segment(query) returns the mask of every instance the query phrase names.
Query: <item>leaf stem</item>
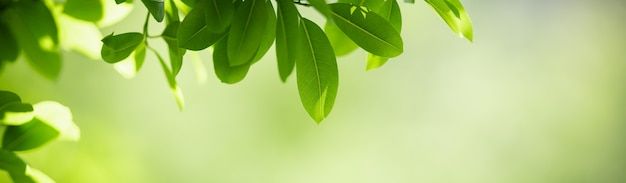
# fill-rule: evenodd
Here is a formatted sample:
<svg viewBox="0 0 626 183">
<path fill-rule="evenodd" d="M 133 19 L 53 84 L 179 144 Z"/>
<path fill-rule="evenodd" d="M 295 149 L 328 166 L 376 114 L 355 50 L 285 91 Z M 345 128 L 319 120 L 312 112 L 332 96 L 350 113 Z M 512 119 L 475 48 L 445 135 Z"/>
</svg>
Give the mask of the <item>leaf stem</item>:
<svg viewBox="0 0 626 183">
<path fill-rule="evenodd" d="M 143 28 L 144 39 L 145 38 L 149 37 L 148 36 L 148 26 L 150 14 L 148 11 Z M 146 44 L 147 46 L 147 42 L 146 40 Z"/>
</svg>

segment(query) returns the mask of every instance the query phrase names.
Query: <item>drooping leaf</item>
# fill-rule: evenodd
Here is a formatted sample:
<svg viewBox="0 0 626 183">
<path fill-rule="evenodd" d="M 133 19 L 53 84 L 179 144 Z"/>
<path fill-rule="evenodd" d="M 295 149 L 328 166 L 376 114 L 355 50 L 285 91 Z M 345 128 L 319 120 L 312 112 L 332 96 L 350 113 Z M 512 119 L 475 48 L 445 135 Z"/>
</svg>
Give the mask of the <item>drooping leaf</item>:
<svg viewBox="0 0 626 183">
<path fill-rule="evenodd" d="M 270 1 L 266 1 L 267 7 L 266 5 L 267 9 L 268 19 L 265 30 L 262 35 L 262 39 L 253 61 L 253 63 L 255 63 L 261 59 L 267 52 L 270 48 L 271 46 L 274 42 L 276 35 L 276 30 L 277 18 L 272 5 Z"/>
<path fill-rule="evenodd" d="M 112 34 L 107 36 L 102 39 L 103 45 L 101 51 L 101 55 L 104 61 L 111 63 L 115 63 L 120 61 L 128 57 L 144 40 L 144 35 L 140 33 L 134 32 L 122 33 L 124 34 L 114 35 Z"/>
<path fill-rule="evenodd" d="M 214 33 L 209 30 L 206 19 L 206 14 L 208 5 L 206 3 L 209 1 L 198 1 L 197 5 L 189 12 L 185 18 L 181 23 L 178 30 L 177 36 L 179 47 L 191 50 L 202 50 L 212 45 L 225 35 L 224 33 Z"/>
<path fill-rule="evenodd" d="M 10 31 L 9 29 L 4 23 L 0 22 L 0 43 L 2 43 L 3 47 L 0 51 L 0 68 L 2 67 L 2 63 L 5 62 L 12 62 L 16 60 L 19 54 L 20 49 L 19 48 L 18 44 L 14 36 Z"/>
<path fill-rule="evenodd" d="M 71 16 L 75 18 L 91 22 L 96 22 L 103 18 L 103 5 L 101 0 L 67 0 L 63 7 L 63 13 Z"/>
<path fill-rule="evenodd" d="M 396 0 L 387 0 L 383 5 L 377 12 L 382 17 L 389 22 L 394 29 L 400 33 L 402 25 L 402 19 L 400 9 L 398 4 Z M 383 57 L 369 53 L 368 52 L 368 56 L 366 70 L 369 70 L 381 67 L 384 64 L 389 60 L 389 58 Z"/>
<path fill-rule="evenodd" d="M 8 172 L 14 182 L 19 183 L 52 183 L 54 182 L 51 178 L 44 174 L 40 171 L 29 166 L 20 158 L 13 152 L 2 149 L 0 149 L 0 169 Z"/>
<path fill-rule="evenodd" d="M 397 56 L 403 52 L 403 43 L 399 33 L 383 18 L 377 14 L 364 7 L 343 3 L 330 4 L 330 6 L 333 11 L 333 17 L 337 26 L 360 47 L 369 52 L 374 54 L 386 57 L 393 57 Z"/>
<path fill-rule="evenodd" d="M 168 0 L 164 2 L 165 19 L 168 26 L 169 26 L 170 23 L 175 22 L 180 22 L 180 19 L 178 9 L 173 0 Z"/>
<path fill-rule="evenodd" d="M 259 47 L 263 39 L 263 31 L 266 30 L 266 25 L 268 21 L 267 6 L 264 0 L 248 0 L 243 2 L 242 7 L 239 8 L 234 15 L 229 32 L 228 41 L 228 57 L 231 66 L 235 66 L 242 65 L 254 58 Z"/>
<path fill-rule="evenodd" d="M 358 48 L 358 45 L 351 40 L 347 35 L 340 30 L 334 22 L 328 21 L 325 26 L 324 31 L 328 37 L 331 44 L 336 55 L 337 56 L 343 56 L 348 54 L 352 52 Z"/>
<path fill-rule="evenodd" d="M 165 29 L 162 34 L 163 39 L 164 39 L 168 46 L 170 61 L 170 63 L 172 67 L 172 72 L 175 77 L 179 72 L 182 67 L 183 61 L 183 57 L 185 53 L 186 50 L 179 47 L 178 44 L 178 39 L 176 38 L 180 23 L 178 22 L 170 22 Z"/>
<path fill-rule="evenodd" d="M 332 15 L 331 10 L 326 1 L 327 0 L 309 0 L 310 5 L 312 6 L 323 15 L 329 19 L 333 16 Z"/>
<path fill-rule="evenodd" d="M 425 0 L 439 15 L 457 35 L 467 38 L 470 42 L 473 41 L 473 27 L 470 19 L 464 8 L 459 0 Z"/>
<path fill-rule="evenodd" d="M 21 125 L 32 120 L 34 116 L 34 111 L 32 105 L 30 104 L 18 102 L 12 102 L 4 105 L 0 105 L 0 125 L 9 125 L 16 126 Z"/>
<path fill-rule="evenodd" d="M 221 33 L 225 32 L 230 25 L 235 11 L 234 4 L 229 0 L 206 0 L 208 6 L 206 10 L 207 23 L 209 31 L 216 33 Z"/>
<path fill-rule="evenodd" d="M 23 151 L 28 150 L 39 147 L 44 144 L 50 141 L 59 135 L 58 131 L 52 127 L 46 124 L 39 119 L 35 117 L 30 121 L 22 125 L 18 126 L 9 126 L 7 127 L 2 140 L 2 148 L 11 151 Z"/>
<path fill-rule="evenodd" d="M 146 54 L 146 47 L 144 42 L 141 42 L 129 56 L 121 61 L 118 62 L 113 64 L 114 68 L 119 74 L 128 79 L 133 78 L 140 69 L 142 66 L 144 62 Z"/>
<path fill-rule="evenodd" d="M 230 63 L 228 59 L 228 48 L 227 43 L 228 45 L 227 36 L 214 45 L 213 56 L 213 63 L 216 76 L 224 83 L 230 84 L 234 84 L 239 82 L 245 78 L 251 65 L 251 61 L 238 66 L 230 66 Z"/>
<path fill-rule="evenodd" d="M 183 91 L 179 88 L 175 79 L 176 76 L 171 72 L 166 63 L 160 55 L 154 50 L 153 50 L 159 61 L 167 80 L 169 86 L 172 93 L 173 94 L 176 101 L 180 110 L 182 110 L 184 106 L 184 98 L 182 92 Z"/>
<path fill-rule="evenodd" d="M 318 123 L 322 121 L 330 112 L 333 107 L 338 87 L 338 72 L 336 59 L 329 41 L 323 31 L 313 22 L 305 18 L 302 18 L 300 30 L 302 38 L 299 49 L 299 53 L 296 60 L 297 84 L 301 100 L 304 107 L 310 116 Z"/>
<path fill-rule="evenodd" d="M 295 30 L 299 30 L 300 22 L 300 16 L 298 11 L 295 6 L 292 2 L 283 0 L 279 0 L 277 7 L 277 16 L 276 39 L 276 52 L 279 75 L 282 81 L 286 82 L 287 77 L 291 74 L 295 65 L 295 61 L 298 50 L 297 46 L 301 37 L 299 35 L 299 31 L 292 31 Z"/>
<path fill-rule="evenodd" d="M 64 14 L 58 14 L 57 19 L 59 27 L 60 38 L 60 42 L 61 46 L 64 50 L 72 50 L 80 53 L 84 55 L 93 60 L 100 60 L 101 58 L 100 51 L 102 46 L 98 44 L 92 44 L 99 42 L 103 37 L 101 33 L 99 28 L 93 23 L 76 19 Z"/>
<path fill-rule="evenodd" d="M 53 17 L 50 11 L 46 6 L 43 1 L 18 1 L 4 10 L 3 16 L 0 16 L 9 28 L 16 39 L 18 44 L 22 49 L 26 55 L 30 63 L 36 70 L 49 79 L 55 80 L 59 75 L 61 68 L 61 58 L 59 52 L 59 45 L 57 28 Z"/>
<path fill-rule="evenodd" d="M 164 18 L 165 13 L 164 8 L 164 0 L 142 0 L 142 1 L 144 5 L 157 22 L 162 22 Z"/>
</svg>

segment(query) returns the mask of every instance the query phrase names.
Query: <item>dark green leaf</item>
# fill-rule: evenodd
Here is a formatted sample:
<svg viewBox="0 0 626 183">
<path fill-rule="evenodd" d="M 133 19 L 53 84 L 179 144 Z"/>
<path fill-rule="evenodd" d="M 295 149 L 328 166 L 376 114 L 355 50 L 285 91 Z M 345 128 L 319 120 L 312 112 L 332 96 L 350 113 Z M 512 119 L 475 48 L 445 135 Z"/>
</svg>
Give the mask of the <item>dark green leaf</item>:
<svg viewBox="0 0 626 183">
<path fill-rule="evenodd" d="M 167 25 L 167 26 L 162 34 L 163 39 L 165 40 L 168 46 L 170 61 L 172 68 L 173 75 L 176 76 L 179 72 L 182 66 L 183 60 L 183 54 L 184 56 L 186 50 L 179 47 L 177 38 L 176 38 L 180 23 L 178 22 L 171 22 L 171 23 Z"/>
<path fill-rule="evenodd" d="M 0 149 L 0 169 L 7 171 L 13 180 L 13 182 L 20 183 L 28 183 L 49 182 L 54 182 L 49 177 L 37 170 L 28 166 L 26 163 L 13 152 L 2 149 Z"/>
<path fill-rule="evenodd" d="M 348 54 L 352 52 L 358 48 L 358 45 L 351 40 L 347 35 L 340 30 L 334 22 L 328 21 L 325 26 L 324 30 L 329 39 L 330 42 L 337 57 L 338 56 L 343 56 Z"/>
<path fill-rule="evenodd" d="M 282 81 L 285 82 L 287 78 L 292 72 L 295 65 L 295 60 L 297 52 L 297 46 L 300 39 L 299 32 L 293 30 L 299 30 L 300 20 L 300 16 L 298 11 L 295 6 L 291 1 L 285 0 L 279 0 L 277 7 L 277 16 L 276 39 L 276 52 L 278 68 L 279 74 Z"/>
<path fill-rule="evenodd" d="M 115 0 L 116 2 L 116 4 L 120 4 L 125 2 L 128 0 Z"/>
<path fill-rule="evenodd" d="M 107 36 L 102 39 L 103 45 L 101 51 L 101 55 L 104 61 L 111 63 L 115 63 L 120 61 L 128 57 L 144 40 L 144 35 L 140 33 L 134 32 L 128 32 L 130 33 L 125 33 L 117 35 L 112 34 Z"/>
<path fill-rule="evenodd" d="M 330 112 L 333 106 L 336 97 L 338 86 L 338 70 L 335 55 L 332 49 L 329 41 L 323 31 L 314 22 L 302 17 L 300 32 L 301 32 L 302 39 L 296 61 L 297 81 L 298 89 L 303 106 L 311 117 L 318 123 L 322 121 Z"/>
<path fill-rule="evenodd" d="M 166 62 L 163 59 L 155 50 L 151 50 L 154 52 L 158 59 L 165 75 L 169 86 L 171 91 L 174 96 L 180 110 L 182 110 L 184 105 L 184 98 L 182 92 L 178 86 L 176 81 L 175 78 L 176 77 L 170 70 L 167 66 Z"/>
<path fill-rule="evenodd" d="M 14 103 L 5 104 L 1 106 L 0 107 L 0 125 L 12 125 L 14 126 L 21 125 L 32 120 L 34 116 L 34 113 L 33 106 L 30 104 L 23 103 L 19 102 L 12 102 Z"/>
<path fill-rule="evenodd" d="M 215 74 L 223 83 L 232 84 L 239 82 L 245 78 L 251 65 L 251 62 L 244 63 L 243 65 L 235 66 L 230 66 L 230 61 L 229 63 L 227 52 L 228 54 L 227 48 L 228 50 L 227 41 L 227 36 L 221 40 L 217 42 L 214 46 L 213 58 Z"/>
<path fill-rule="evenodd" d="M 387 0 L 383 5 L 377 12 L 382 17 L 390 23 L 392 27 L 400 33 L 402 25 L 402 19 L 400 10 L 396 0 Z M 387 62 L 389 58 L 383 57 L 368 53 L 368 57 L 366 69 L 367 70 L 375 69 L 380 67 Z"/>
<path fill-rule="evenodd" d="M 4 105 L 15 102 L 21 102 L 21 98 L 16 94 L 12 92 L 8 91 L 0 90 L 0 107 L 2 107 Z"/>
<path fill-rule="evenodd" d="M 79 19 L 91 22 L 98 22 L 103 16 L 103 5 L 101 0 L 67 0 L 63 8 L 63 13 L 64 13 L 73 17 Z"/>
<path fill-rule="evenodd" d="M 3 47 L 0 51 L 0 68 L 2 67 L 1 63 L 6 62 L 12 62 L 16 60 L 19 54 L 20 49 L 14 36 L 10 31 L 9 28 L 4 23 L 0 22 L 0 42 L 3 46 Z"/>
<path fill-rule="evenodd" d="M 459 0 L 426 0 L 426 2 L 432 6 L 432 7 L 454 32 L 462 37 L 467 38 L 471 42 L 473 39 L 473 29 L 471 21 L 468 15 Z"/>
<path fill-rule="evenodd" d="M 142 0 L 143 3 L 146 8 L 148 9 L 150 13 L 154 18 L 157 22 L 162 22 L 164 18 L 165 13 L 164 8 L 164 0 Z"/>
<path fill-rule="evenodd" d="M 61 69 L 61 60 L 59 50 L 58 33 L 55 21 L 50 11 L 46 6 L 43 1 L 20 1 L 15 3 L 4 11 L 1 17 L 12 32 L 16 39 L 18 44 L 22 49 L 33 67 L 46 77 L 53 80 L 57 78 Z"/>
<path fill-rule="evenodd" d="M 195 7 L 189 12 L 185 18 L 181 23 L 178 30 L 177 36 L 179 47 L 191 50 L 202 50 L 212 45 L 225 35 L 224 33 L 219 34 L 209 31 L 206 19 L 206 14 L 208 5 L 205 4 L 209 1 L 199 1 Z"/>
<path fill-rule="evenodd" d="M 266 4 L 264 0 L 248 0 L 243 2 L 242 6 L 236 12 L 233 18 L 231 27 L 230 27 L 228 39 L 228 57 L 231 66 L 236 66 L 244 64 L 250 60 L 253 59 L 263 39 L 264 30 L 266 30 L 266 25 L 268 21 Z"/>
<path fill-rule="evenodd" d="M 205 0 L 209 2 L 207 2 L 206 16 L 208 28 L 210 32 L 217 33 L 224 33 L 230 25 L 235 11 L 234 5 L 232 1 L 226 0 Z"/>
<path fill-rule="evenodd" d="M 165 14 L 166 20 L 166 22 L 168 25 L 173 22 L 180 22 L 179 14 L 178 9 L 174 3 L 173 0 L 167 0 L 164 5 Z"/>
<path fill-rule="evenodd" d="M 365 50 L 374 54 L 386 57 L 393 57 L 397 56 L 403 52 L 403 43 L 399 33 L 383 18 L 379 15 L 361 6 L 356 6 L 349 4 L 341 3 L 331 4 L 331 8 L 333 11 L 333 15 L 336 25 L 349 37 L 358 45 Z"/>
<path fill-rule="evenodd" d="M 29 150 L 40 146 L 48 142 L 58 136 L 59 132 L 54 128 L 43 122 L 35 116 L 31 121 L 20 126 L 8 126 L 3 137 L 2 142 L 2 148 L 11 151 L 20 151 Z"/>
<path fill-rule="evenodd" d="M 277 18 L 272 5 L 270 1 L 266 1 L 267 7 L 266 5 L 267 9 L 268 19 L 265 30 L 262 35 L 262 39 L 253 61 L 253 63 L 255 63 L 261 59 L 267 52 L 270 48 L 271 46 L 274 42 L 276 34 L 276 30 Z"/>
<path fill-rule="evenodd" d="M 321 14 L 330 19 L 332 15 L 331 10 L 328 5 L 326 1 L 327 0 L 309 0 L 310 5 L 312 6 L 321 13 Z"/>
</svg>

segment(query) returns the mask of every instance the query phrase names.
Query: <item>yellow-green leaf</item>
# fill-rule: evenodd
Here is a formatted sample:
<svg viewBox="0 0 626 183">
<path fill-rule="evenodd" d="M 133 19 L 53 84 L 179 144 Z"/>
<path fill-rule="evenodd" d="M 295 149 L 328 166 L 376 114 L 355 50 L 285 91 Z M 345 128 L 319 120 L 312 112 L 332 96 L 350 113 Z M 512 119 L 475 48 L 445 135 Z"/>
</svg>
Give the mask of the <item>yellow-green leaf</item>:
<svg viewBox="0 0 626 183">
<path fill-rule="evenodd" d="M 231 66 L 236 66 L 244 64 L 250 60 L 253 59 L 262 41 L 268 18 L 267 9 L 265 0 L 248 0 L 243 2 L 242 6 L 238 8 L 233 18 L 231 27 L 230 27 L 228 39 L 228 57 Z"/>
<path fill-rule="evenodd" d="M 473 27 L 470 19 L 464 8 L 459 0 L 425 0 L 430 5 L 457 35 L 467 38 L 470 42 L 473 41 Z"/>
<path fill-rule="evenodd" d="M 299 30 L 300 20 L 300 16 L 298 11 L 292 1 L 286 0 L 279 0 L 277 7 L 276 48 L 275 46 L 276 52 L 278 69 L 281 80 L 285 82 L 287 78 L 292 72 L 295 66 L 295 62 L 297 50 L 297 46 L 300 39 L 299 32 L 293 30 Z"/>
</svg>

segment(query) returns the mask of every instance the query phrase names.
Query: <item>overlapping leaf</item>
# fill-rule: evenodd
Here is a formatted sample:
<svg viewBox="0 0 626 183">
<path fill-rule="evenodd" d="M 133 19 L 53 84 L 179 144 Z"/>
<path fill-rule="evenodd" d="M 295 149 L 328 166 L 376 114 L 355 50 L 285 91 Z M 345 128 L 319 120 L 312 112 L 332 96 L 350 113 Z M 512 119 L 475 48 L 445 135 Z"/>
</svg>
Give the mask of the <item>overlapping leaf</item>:
<svg viewBox="0 0 626 183">
<path fill-rule="evenodd" d="M 214 33 L 209 30 L 207 23 L 206 16 L 205 12 L 207 12 L 208 4 L 207 6 L 208 1 L 199 1 L 196 5 L 187 15 L 180 25 L 177 34 L 177 36 L 179 47 L 184 48 L 190 50 L 202 50 L 212 45 L 225 35 L 223 33 Z"/>
<path fill-rule="evenodd" d="M 274 14 L 274 9 L 270 1 L 266 1 L 267 12 L 267 16 L 268 18 L 265 29 L 262 35 L 262 39 L 258 49 L 254 57 L 253 62 L 254 63 L 255 63 L 261 59 L 267 52 L 270 48 L 271 46 L 274 42 L 276 36 L 276 32 L 277 18 L 275 12 Z"/>
<path fill-rule="evenodd" d="M 473 27 L 469 16 L 462 5 L 459 0 L 425 0 L 433 8 L 455 33 L 462 37 L 466 37 L 469 41 L 473 41 Z"/>
<path fill-rule="evenodd" d="M 394 29 L 400 33 L 402 25 L 402 19 L 400 9 L 396 0 L 387 0 L 377 12 L 382 17 L 389 22 Z M 366 70 L 369 70 L 381 67 L 384 64 L 390 59 L 385 57 L 372 54 L 373 53 L 368 53 L 368 56 Z"/>
<path fill-rule="evenodd" d="M 161 22 L 163 21 L 165 15 L 164 4 L 164 0 L 142 0 L 142 1 L 144 5 L 149 11 L 150 13 L 156 21 Z"/>
<path fill-rule="evenodd" d="M 163 39 L 164 39 L 168 46 L 169 55 L 170 59 L 170 63 L 172 68 L 172 72 L 175 77 L 179 72 L 182 67 L 183 61 L 183 57 L 186 51 L 185 49 L 180 48 L 178 43 L 178 39 L 176 38 L 180 23 L 176 21 L 174 22 L 170 22 L 167 26 L 162 34 Z"/>
<path fill-rule="evenodd" d="M 292 72 L 295 66 L 295 62 L 297 50 L 297 46 L 300 39 L 299 31 L 292 31 L 295 30 L 299 30 L 299 26 L 300 16 L 295 6 L 292 2 L 283 0 L 279 0 L 277 7 L 277 16 L 276 39 L 276 52 L 279 75 L 282 81 L 285 82 L 287 78 Z"/>
<path fill-rule="evenodd" d="M 209 31 L 216 33 L 221 33 L 225 32 L 230 25 L 235 11 L 234 4 L 229 0 L 207 0 L 206 17 L 207 23 Z"/>
<path fill-rule="evenodd" d="M 302 36 L 296 61 L 297 81 L 298 89 L 303 106 L 311 117 L 318 123 L 327 117 L 333 107 L 338 87 L 338 72 L 336 59 L 328 39 L 322 30 L 313 22 L 305 18 L 302 18 L 300 30 Z"/>
<path fill-rule="evenodd" d="M 219 41 L 214 45 L 213 58 L 213 63 L 216 76 L 224 83 L 230 84 L 234 84 L 244 79 L 247 74 L 249 69 L 251 65 L 250 61 L 241 65 L 237 66 L 231 66 L 228 57 L 228 48 L 227 44 L 228 44 L 227 38 L 223 38 L 223 39 Z"/>
<path fill-rule="evenodd" d="M 268 21 L 267 5 L 264 0 L 248 0 L 243 2 L 240 8 L 238 8 L 233 18 L 231 27 L 230 27 L 228 39 L 228 57 L 231 66 L 236 66 L 244 64 L 250 60 L 253 59 L 263 39 L 263 31 L 266 30 L 266 25 Z"/>
<path fill-rule="evenodd" d="M 114 34 L 109 35 L 102 39 L 103 45 L 101 51 L 101 55 L 104 61 L 111 63 L 115 63 L 121 61 L 129 56 L 144 40 L 144 35 L 140 33 L 134 32 L 128 32 L 130 33 L 125 33 L 117 35 L 112 35 Z"/>
</svg>

